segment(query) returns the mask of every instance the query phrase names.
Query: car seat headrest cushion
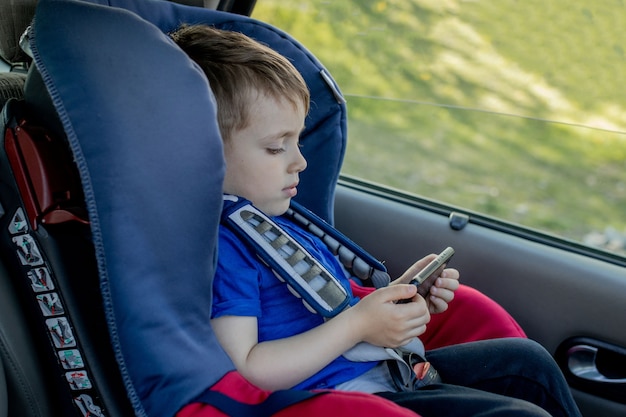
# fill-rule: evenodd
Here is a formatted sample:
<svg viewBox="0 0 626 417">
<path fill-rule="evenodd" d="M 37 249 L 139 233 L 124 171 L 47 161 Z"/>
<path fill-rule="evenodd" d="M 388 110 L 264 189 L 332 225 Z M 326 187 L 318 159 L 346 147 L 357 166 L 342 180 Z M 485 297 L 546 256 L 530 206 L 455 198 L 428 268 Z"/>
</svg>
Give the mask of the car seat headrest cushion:
<svg viewBox="0 0 626 417">
<path fill-rule="evenodd" d="M 186 6 L 168 2 L 158 2 L 142 0 L 107 0 L 108 4 L 133 11 L 166 33 L 173 32 L 181 23 L 194 24 L 208 24 L 222 29 L 241 32 L 266 45 L 288 58 L 301 73 L 306 82 L 311 94 L 311 106 L 301 138 L 301 150 L 308 163 L 307 169 L 300 174 L 299 192 L 295 200 L 332 224 L 333 219 L 335 189 L 346 149 L 347 135 L 347 114 L 345 102 L 338 87 L 325 68 L 306 48 L 288 34 L 268 24 L 245 16 Z M 321 71 L 326 71 L 327 77 L 322 76 Z"/>
</svg>

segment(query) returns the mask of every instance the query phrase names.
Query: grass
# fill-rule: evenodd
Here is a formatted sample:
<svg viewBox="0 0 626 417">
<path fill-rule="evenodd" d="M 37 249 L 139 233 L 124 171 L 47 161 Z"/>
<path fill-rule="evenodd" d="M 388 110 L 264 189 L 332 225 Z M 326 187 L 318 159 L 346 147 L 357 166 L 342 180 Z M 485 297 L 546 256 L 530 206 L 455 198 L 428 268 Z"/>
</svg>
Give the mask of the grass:
<svg viewBox="0 0 626 417">
<path fill-rule="evenodd" d="M 284 29 L 309 48 L 328 67 L 348 99 L 349 119 L 349 145 L 343 172 L 579 241 L 591 233 L 613 228 L 626 234 L 626 98 L 622 86 L 626 85 L 626 42 L 620 32 L 626 22 L 626 7 L 622 0 L 598 0 L 572 3 L 565 0 L 500 0 L 496 2 L 452 0 L 325 1 L 315 0 L 291 2 L 265 0 L 257 4 L 254 16 Z"/>
</svg>

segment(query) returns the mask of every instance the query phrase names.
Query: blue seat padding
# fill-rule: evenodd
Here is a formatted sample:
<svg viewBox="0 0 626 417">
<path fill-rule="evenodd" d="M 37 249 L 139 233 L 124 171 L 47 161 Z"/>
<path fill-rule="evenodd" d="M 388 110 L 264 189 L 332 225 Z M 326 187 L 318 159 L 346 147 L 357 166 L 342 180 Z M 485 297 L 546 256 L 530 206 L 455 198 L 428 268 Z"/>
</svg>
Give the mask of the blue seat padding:
<svg viewBox="0 0 626 417">
<path fill-rule="evenodd" d="M 131 10 L 158 27 L 166 34 L 174 30 L 183 22 L 190 24 L 198 23 L 212 25 L 219 28 L 243 33 L 267 45 L 289 59 L 303 76 L 311 93 L 311 108 L 305 123 L 306 128 L 301 136 L 302 152 L 308 162 L 308 167 L 300 176 L 301 181 L 298 190 L 297 201 L 329 222 L 333 223 L 334 198 L 336 185 L 346 149 L 347 131 L 346 107 L 344 102 L 335 96 L 340 91 L 334 80 L 332 90 L 319 73 L 326 68 L 307 49 L 285 32 L 263 22 L 244 16 L 185 6 L 173 3 L 147 0 L 93 0 Z"/>
<path fill-rule="evenodd" d="M 35 61 L 61 120 L 80 172 L 88 208 L 110 334 L 126 387 L 137 415 L 170 416 L 211 386 L 234 366 L 218 344 L 210 326 L 211 288 L 216 259 L 216 240 L 221 203 L 224 164 L 212 93 L 202 72 L 155 26 L 124 10 L 68 0 L 40 0 L 34 22 L 32 44 Z"/>
<path fill-rule="evenodd" d="M 302 73 L 312 93 L 312 105 L 301 140 L 309 166 L 301 177 L 298 201 L 332 223 L 334 191 L 345 150 L 346 108 L 319 73 L 325 68 L 290 36 L 268 25 L 250 18 L 154 0 L 94 0 L 90 2 L 67 0 L 40 0 L 35 18 L 32 46 L 36 63 L 61 120 L 79 168 L 88 206 L 110 334 L 127 390 L 137 415 L 172 415 L 198 396 L 234 367 L 217 342 L 210 326 L 211 284 L 215 265 L 216 243 L 224 165 L 213 96 L 201 70 L 164 35 L 184 23 L 203 23 L 248 34 L 288 57 Z"/>
</svg>

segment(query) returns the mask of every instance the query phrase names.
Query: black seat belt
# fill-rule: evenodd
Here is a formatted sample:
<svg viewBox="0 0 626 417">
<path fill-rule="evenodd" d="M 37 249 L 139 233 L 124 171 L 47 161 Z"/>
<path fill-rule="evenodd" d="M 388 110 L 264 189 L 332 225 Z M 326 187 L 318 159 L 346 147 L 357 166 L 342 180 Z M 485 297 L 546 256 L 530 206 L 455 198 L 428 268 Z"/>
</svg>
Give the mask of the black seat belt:
<svg viewBox="0 0 626 417">
<path fill-rule="evenodd" d="M 238 401 L 218 391 L 207 390 L 195 400 L 203 403 L 213 406 L 229 416 L 238 417 L 240 416 L 269 417 L 288 407 L 309 399 L 330 392 L 328 391 L 320 391 L 314 392 L 310 391 L 290 390 L 281 390 L 272 392 L 263 402 L 256 404 L 249 404 Z"/>
<path fill-rule="evenodd" d="M 68 222 L 83 225 L 88 225 L 86 213 L 82 208 L 82 194 L 71 176 L 67 177 L 65 169 L 72 164 L 68 149 L 63 148 L 61 141 L 52 137 L 42 128 L 31 125 L 21 112 L 21 102 L 14 100 L 8 102 L 5 111 L 4 151 L 15 179 L 14 188 L 15 197 L 8 201 L 5 233 L 7 237 L 3 238 L 5 253 L 13 252 L 15 256 L 6 260 L 14 266 L 15 276 L 22 279 L 21 287 L 27 291 L 26 298 L 30 298 L 39 311 L 38 315 L 47 334 L 61 377 L 65 382 L 77 415 L 85 417 L 106 417 L 100 392 L 94 379 L 79 337 L 75 332 L 75 327 L 59 283 L 57 274 L 44 249 L 44 244 L 39 241 L 41 232 L 46 239 L 49 235 L 42 227 Z"/>
</svg>

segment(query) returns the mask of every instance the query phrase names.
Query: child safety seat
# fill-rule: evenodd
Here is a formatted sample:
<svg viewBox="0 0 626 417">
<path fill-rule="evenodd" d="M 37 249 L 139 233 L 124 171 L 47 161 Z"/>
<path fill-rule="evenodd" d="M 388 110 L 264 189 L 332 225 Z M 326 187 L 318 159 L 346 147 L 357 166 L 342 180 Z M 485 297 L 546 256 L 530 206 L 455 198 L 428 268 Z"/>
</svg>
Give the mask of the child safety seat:
<svg viewBox="0 0 626 417">
<path fill-rule="evenodd" d="M 35 304 L 40 326 L 47 334 L 38 341 L 53 347 L 48 354 L 64 370 L 56 372 L 46 365 L 44 375 L 58 386 L 58 396 L 72 399 L 54 406 L 63 415 L 72 415 L 69 407 L 85 415 L 191 416 L 256 415 L 308 416 L 330 413 L 347 416 L 368 413 L 396 416 L 414 414 L 372 395 L 334 392 L 312 397 L 306 392 L 285 391 L 276 393 L 262 391 L 243 380 L 217 342 L 209 324 L 212 277 L 215 265 L 216 237 L 222 200 L 221 189 L 224 167 L 212 93 L 201 71 L 164 35 L 184 23 L 205 23 L 246 33 L 289 57 L 303 74 L 315 99 L 302 140 L 309 167 L 302 177 L 300 202 L 331 223 L 335 185 L 345 149 L 345 107 L 338 89 L 323 67 L 300 45 L 283 32 L 252 19 L 155 0 L 40 0 L 30 35 L 35 67 L 27 83 L 25 103 L 8 103 L 3 119 L 16 143 L 26 136 L 37 144 L 15 145 L 13 161 L 2 159 L 2 178 L 16 178 L 2 187 L 3 252 L 11 253 L 8 273 L 27 288 L 24 304 Z M 32 168 L 66 160 L 60 167 L 38 172 Z M 78 181 L 56 187 L 56 179 L 76 176 Z M 18 179 L 24 167 L 29 174 Z"/>
<path fill-rule="evenodd" d="M 35 68 L 28 77 L 25 101 L 10 101 L 5 108 L 3 177 L 13 178 L 3 190 L 3 251 L 11 268 L 10 274 L 26 290 L 25 303 L 33 304 L 43 330 L 40 342 L 48 344 L 60 370 L 48 373 L 61 398 L 72 398 L 44 415 L 123 416 L 132 414 L 154 416 L 191 415 L 316 415 L 331 410 L 351 415 L 373 409 L 385 415 L 411 415 L 408 411 L 377 397 L 355 393 L 266 392 L 253 387 L 233 371 L 232 363 L 218 345 L 210 326 L 211 280 L 215 263 L 216 234 L 221 205 L 221 189 L 224 167 L 212 93 L 203 74 L 154 24 L 120 8 L 67 0 L 40 0 L 30 35 Z M 196 10 L 162 2 L 141 1 L 124 4 L 138 13 L 147 11 L 157 22 L 166 18 L 172 28 L 185 20 L 185 14 Z"/>
</svg>

